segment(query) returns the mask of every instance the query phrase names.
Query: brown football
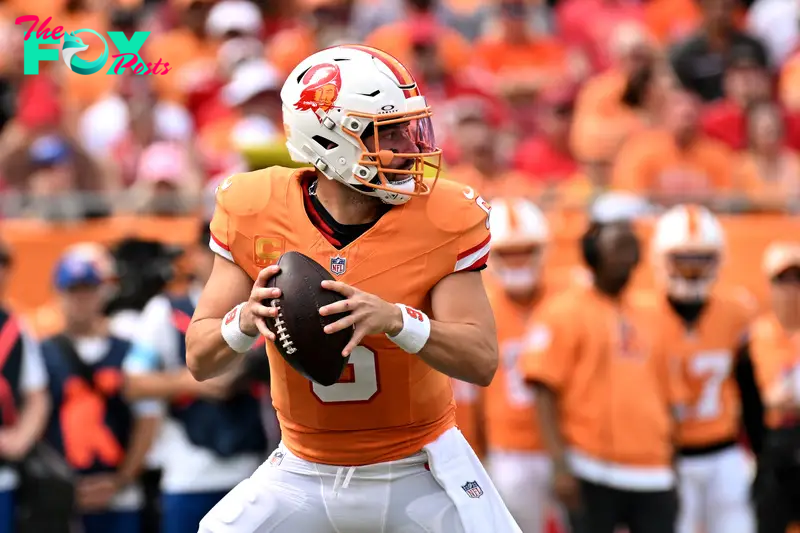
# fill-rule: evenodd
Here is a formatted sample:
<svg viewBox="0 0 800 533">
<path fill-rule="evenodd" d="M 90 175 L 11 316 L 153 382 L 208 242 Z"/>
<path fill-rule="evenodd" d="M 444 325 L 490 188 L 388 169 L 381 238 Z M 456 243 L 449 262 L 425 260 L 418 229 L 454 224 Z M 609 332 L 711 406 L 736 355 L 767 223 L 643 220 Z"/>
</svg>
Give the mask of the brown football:
<svg viewBox="0 0 800 533">
<path fill-rule="evenodd" d="M 267 327 L 276 335 L 275 346 L 287 362 L 303 376 L 323 386 L 330 386 L 338 381 L 350 357 L 342 357 L 342 352 L 352 336 L 353 328 L 347 328 L 333 334 L 324 333 L 323 327 L 345 317 L 346 313 L 321 317 L 318 311 L 323 306 L 345 299 L 341 294 L 321 288 L 321 281 L 335 279 L 325 268 L 312 259 L 298 252 L 291 251 L 283 254 L 279 259 L 280 272 L 268 281 L 267 286 L 280 288 L 282 297 L 263 302 L 266 306 L 280 307 L 280 314 L 275 318 L 266 318 Z"/>
</svg>

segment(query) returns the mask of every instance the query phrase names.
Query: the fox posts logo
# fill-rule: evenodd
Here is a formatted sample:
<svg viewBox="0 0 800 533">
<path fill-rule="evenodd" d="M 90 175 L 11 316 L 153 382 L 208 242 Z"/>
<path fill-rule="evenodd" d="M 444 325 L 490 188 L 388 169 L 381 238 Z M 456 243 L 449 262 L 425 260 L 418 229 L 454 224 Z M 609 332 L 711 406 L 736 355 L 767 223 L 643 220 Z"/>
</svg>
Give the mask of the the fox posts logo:
<svg viewBox="0 0 800 533">
<path fill-rule="evenodd" d="M 51 30 L 48 26 L 53 17 L 49 17 L 37 28 L 40 18 L 32 14 L 16 18 L 15 24 L 20 25 L 31 21 L 31 25 L 24 36 L 24 75 L 34 75 L 39 73 L 39 62 L 44 61 L 59 61 L 59 49 L 50 47 L 44 48 L 40 45 L 61 44 L 60 54 L 64 62 L 71 71 L 83 75 L 90 75 L 101 71 L 107 64 L 110 56 L 113 61 L 105 74 L 121 74 L 129 67 L 136 74 L 165 74 L 171 70 L 170 64 L 159 59 L 156 63 L 146 63 L 139 55 L 139 51 L 151 32 L 141 31 L 135 32 L 129 40 L 123 32 L 115 31 L 106 33 L 119 53 L 111 55 L 108 41 L 97 31 L 90 29 L 79 29 L 69 32 L 59 25 Z M 89 46 L 81 39 L 80 34 L 91 34 L 98 38 L 105 48 L 98 58 L 90 61 L 83 59 L 76 54 L 87 50 Z"/>
</svg>

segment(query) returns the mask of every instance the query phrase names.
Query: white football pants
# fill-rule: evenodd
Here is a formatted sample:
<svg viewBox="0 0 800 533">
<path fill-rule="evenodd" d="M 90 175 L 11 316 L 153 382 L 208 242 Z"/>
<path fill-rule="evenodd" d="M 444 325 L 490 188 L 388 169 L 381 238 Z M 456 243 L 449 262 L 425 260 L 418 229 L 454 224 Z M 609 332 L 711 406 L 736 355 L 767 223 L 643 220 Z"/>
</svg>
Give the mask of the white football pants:
<svg viewBox="0 0 800 533">
<path fill-rule="evenodd" d="M 282 444 L 250 478 L 242 482 L 218 503 L 200 523 L 199 533 L 485 533 L 521 533 L 474 453 L 458 429 L 452 428 L 418 454 L 401 460 L 358 467 L 341 467 L 317 464 L 298 458 Z"/>
<path fill-rule="evenodd" d="M 753 475 L 753 467 L 744 449 L 736 446 L 702 456 L 680 458 L 678 463 L 680 507 L 678 520 L 677 533 L 755 533 L 755 520 L 750 498 L 750 492 Z"/>
<path fill-rule="evenodd" d="M 512 515 L 524 533 L 543 533 L 549 517 L 554 515 L 563 524 L 563 514 L 557 501 L 552 494 L 552 463 L 545 453 L 527 452 L 489 451 L 487 464 L 489 474 Z"/>
</svg>

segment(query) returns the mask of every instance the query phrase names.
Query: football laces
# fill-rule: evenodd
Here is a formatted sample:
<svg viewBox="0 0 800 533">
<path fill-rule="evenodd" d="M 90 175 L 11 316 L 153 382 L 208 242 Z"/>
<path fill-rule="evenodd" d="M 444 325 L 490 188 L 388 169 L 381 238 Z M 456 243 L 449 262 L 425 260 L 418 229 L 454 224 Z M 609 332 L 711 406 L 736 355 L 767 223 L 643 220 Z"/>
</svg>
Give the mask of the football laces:
<svg viewBox="0 0 800 533">
<path fill-rule="evenodd" d="M 276 332 L 277 336 L 276 342 L 280 343 L 287 355 L 294 354 L 297 350 L 293 343 L 287 330 L 284 325 L 283 315 L 282 311 L 279 310 L 277 317 L 275 319 Z M 278 299 L 273 299 L 269 302 L 273 308 L 278 308 L 280 303 Z"/>
</svg>

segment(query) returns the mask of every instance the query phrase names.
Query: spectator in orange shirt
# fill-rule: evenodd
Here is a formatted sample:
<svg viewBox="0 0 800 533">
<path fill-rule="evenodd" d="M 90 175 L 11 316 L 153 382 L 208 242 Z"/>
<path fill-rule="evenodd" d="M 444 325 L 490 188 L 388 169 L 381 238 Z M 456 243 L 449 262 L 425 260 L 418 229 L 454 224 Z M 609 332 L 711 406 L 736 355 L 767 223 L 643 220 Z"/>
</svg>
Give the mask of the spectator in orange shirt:
<svg viewBox="0 0 800 533">
<path fill-rule="evenodd" d="M 347 2 L 340 0 L 304 0 L 296 13 L 296 23 L 294 27 L 287 28 L 275 34 L 268 44 L 266 57 L 284 76 L 289 74 L 302 60 L 317 51 L 340 42 L 356 42 L 351 36 L 352 30 L 350 26 L 350 6 Z"/>
<path fill-rule="evenodd" d="M 213 0 L 176 0 L 172 5 L 178 10 L 181 24 L 175 28 L 160 34 L 155 34 L 148 39 L 147 46 L 153 53 L 163 55 L 165 61 L 169 61 L 172 71 L 167 76 L 157 76 L 155 81 L 162 96 L 174 101 L 183 101 L 183 88 L 180 83 L 188 73 L 178 74 L 181 70 L 195 63 L 195 69 L 199 63 L 213 61 L 215 56 L 217 43 L 207 35 L 206 21 L 213 4 Z"/>
<path fill-rule="evenodd" d="M 645 4 L 645 19 L 648 29 L 661 44 L 668 44 L 686 37 L 702 23 L 702 12 L 696 0 L 651 0 Z"/>
<path fill-rule="evenodd" d="M 516 84 L 523 81 L 528 85 L 541 89 L 551 85 L 555 85 L 564 79 L 572 76 L 569 53 L 566 47 L 554 38 L 534 34 L 528 24 L 530 6 L 527 0 L 499 0 L 499 10 L 496 33 L 487 35 L 476 43 L 472 60 L 481 67 L 495 76 L 495 84 L 502 88 L 506 84 Z"/>
<path fill-rule="evenodd" d="M 444 48 L 446 44 L 439 36 L 440 28 L 434 24 L 420 24 L 410 28 L 411 52 L 409 67 L 415 79 L 426 97 L 428 104 L 439 110 L 443 110 L 452 105 L 453 99 L 464 94 L 480 95 L 489 98 L 488 87 L 481 87 L 480 80 L 474 79 L 469 70 L 457 69 L 448 66 L 446 52 Z"/>
<path fill-rule="evenodd" d="M 729 198 L 720 198 L 719 195 L 732 192 L 733 186 L 733 153 L 721 143 L 704 135 L 699 128 L 700 99 L 686 90 L 676 89 L 668 93 L 663 114 L 663 127 L 649 129 L 627 140 L 617 155 L 612 173 L 612 188 L 620 190 L 625 190 L 651 198 L 657 203 L 671 204 L 679 202 L 710 203 L 714 201 L 722 204 Z"/>
<path fill-rule="evenodd" d="M 783 117 L 777 105 L 769 101 L 763 101 L 750 106 L 747 115 L 748 137 L 748 150 L 741 158 L 741 164 L 737 166 L 739 181 L 744 193 L 759 207 L 769 209 L 781 209 L 791 205 L 796 205 L 800 198 L 800 157 L 793 151 L 784 145 L 784 124 Z"/>
<path fill-rule="evenodd" d="M 453 129 L 457 134 L 453 136 L 454 147 L 459 154 L 458 165 L 445 169 L 446 178 L 471 187 L 486 199 L 501 196 L 531 196 L 539 190 L 522 174 L 511 169 L 508 160 L 503 157 L 502 150 L 503 139 L 491 126 L 486 119 L 486 111 L 480 107 L 465 105 L 455 119 Z"/>
<path fill-rule="evenodd" d="M 629 134 L 647 125 L 654 126 L 659 110 L 664 76 L 655 67 L 655 50 L 651 39 L 640 25 L 632 23 L 625 23 L 616 28 L 611 45 L 613 64 L 609 69 L 589 79 L 582 87 L 578 96 L 571 133 L 571 145 L 575 158 L 581 163 L 588 178 L 597 183 L 607 183 L 611 163 L 620 145 Z"/>
<path fill-rule="evenodd" d="M 416 0 L 406 0 L 406 17 L 396 22 L 382 26 L 366 37 L 364 44 L 380 49 L 392 55 L 404 64 L 413 63 L 414 45 L 420 41 L 420 35 L 435 35 L 437 48 L 444 68 L 447 73 L 455 75 L 460 74 L 476 60 L 470 54 L 470 44 L 456 31 L 446 26 L 438 20 L 433 10 L 433 3 L 429 0 L 422 1 Z"/>
</svg>

